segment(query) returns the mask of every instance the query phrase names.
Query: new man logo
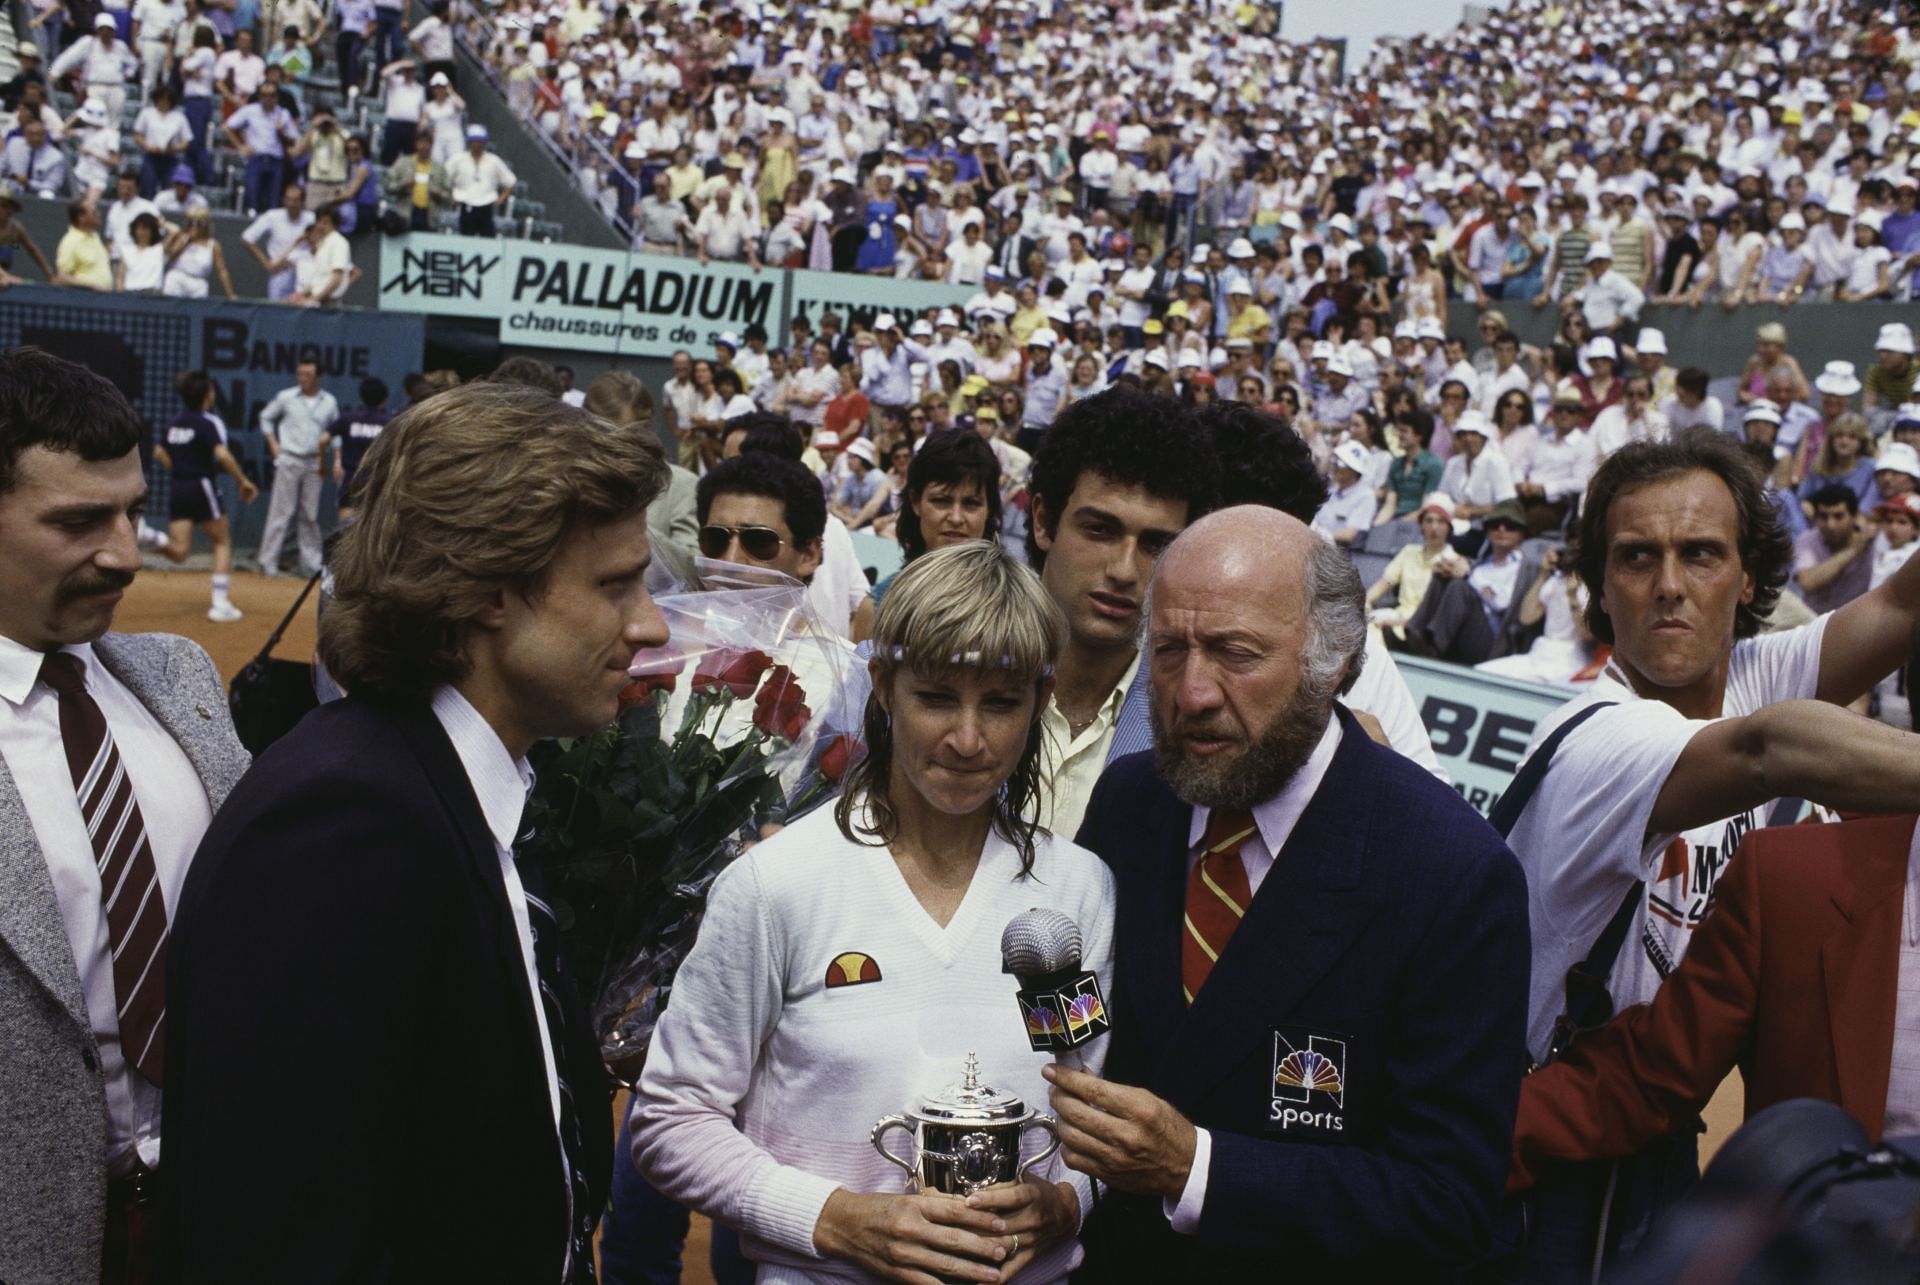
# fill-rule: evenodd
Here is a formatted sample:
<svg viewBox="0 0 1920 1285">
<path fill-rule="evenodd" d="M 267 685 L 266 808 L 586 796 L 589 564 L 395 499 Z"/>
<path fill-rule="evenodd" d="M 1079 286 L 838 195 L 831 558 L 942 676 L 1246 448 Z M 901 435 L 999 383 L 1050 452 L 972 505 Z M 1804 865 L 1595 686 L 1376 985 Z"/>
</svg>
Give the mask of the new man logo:
<svg viewBox="0 0 1920 1285">
<path fill-rule="evenodd" d="M 381 292 L 437 299 L 483 298 L 487 276 L 500 262 L 500 255 L 467 254 L 454 250 L 441 249 L 418 251 L 404 250 L 401 266 L 381 286 Z"/>
<path fill-rule="evenodd" d="M 829 989 L 852 986 L 882 981 L 882 975 L 877 962 L 870 956 L 861 952 L 845 952 L 835 957 L 826 969 L 825 986 Z"/>
</svg>

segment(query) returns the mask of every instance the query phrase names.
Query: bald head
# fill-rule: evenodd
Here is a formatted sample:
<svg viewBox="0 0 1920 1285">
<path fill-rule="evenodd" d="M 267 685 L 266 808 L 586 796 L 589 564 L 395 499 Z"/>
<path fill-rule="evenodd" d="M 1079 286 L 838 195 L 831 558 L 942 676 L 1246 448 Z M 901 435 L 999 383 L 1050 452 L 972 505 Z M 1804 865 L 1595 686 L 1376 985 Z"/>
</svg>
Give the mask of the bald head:
<svg viewBox="0 0 1920 1285">
<path fill-rule="evenodd" d="M 1364 593 L 1350 559 L 1295 518 L 1272 508 L 1244 505 L 1219 511 L 1187 527 L 1158 563 L 1148 602 L 1148 641 L 1156 763 L 1178 795 L 1192 804 L 1226 808 L 1251 807 L 1278 792 L 1313 752 L 1325 732 L 1335 695 L 1357 675 L 1365 636 Z"/>
<path fill-rule="evenodd" d="M 1155 574 L 1154 585 L 1179 579 L 1219 586 L 1228 591 L 1260 596 L 1297 596 L 1313 551 L 1324 544 L 1305 523 L 1277 509 L 1258 505 L 1240 505 L 1216 511 L 1188 526 L 1163 554 Z"/>
</svg>

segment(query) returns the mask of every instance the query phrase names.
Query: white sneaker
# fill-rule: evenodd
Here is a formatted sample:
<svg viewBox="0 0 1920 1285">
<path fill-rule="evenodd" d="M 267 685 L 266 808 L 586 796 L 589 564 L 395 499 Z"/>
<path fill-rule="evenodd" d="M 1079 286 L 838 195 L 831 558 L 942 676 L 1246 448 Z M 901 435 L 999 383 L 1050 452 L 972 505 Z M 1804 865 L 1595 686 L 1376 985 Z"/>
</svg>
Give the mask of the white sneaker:
<svg viewBox="0 0 1920 1285">
<path fill-rule="evenodd" d="M 228 623 L 238 621 L 243 618 L 243 613 L 229 602 L 212 604 L 207 614 L 209 620 L 218 623 Z"/>
<path fill-rule="evenodd" d="M 165 533 L 142 522 L 138 529 L 138 542 L 144 546 L 156 550 L 165 548 L 169 542 L 169 536 Z"/>
</svg>

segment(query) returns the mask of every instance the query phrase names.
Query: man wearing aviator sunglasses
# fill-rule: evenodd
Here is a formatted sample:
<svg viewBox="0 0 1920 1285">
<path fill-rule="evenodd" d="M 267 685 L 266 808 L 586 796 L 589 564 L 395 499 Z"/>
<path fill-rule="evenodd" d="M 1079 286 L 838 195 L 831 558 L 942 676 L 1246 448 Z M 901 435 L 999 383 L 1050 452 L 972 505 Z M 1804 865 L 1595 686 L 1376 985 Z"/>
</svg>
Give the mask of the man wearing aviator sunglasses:
<svg viewBox="0 0 1920 1285">
<path fill-rule="evenodd" d="M 821 539 L 826 523 L 826 507 L 820 485 L 802 464 L 764 453 L 750 452 L 719 462 L 702 478 L 696 492 L 700 553 L 707 558 L 739 565 L 771 568 L 806 583 L 821 564 Z"/>
</svg>

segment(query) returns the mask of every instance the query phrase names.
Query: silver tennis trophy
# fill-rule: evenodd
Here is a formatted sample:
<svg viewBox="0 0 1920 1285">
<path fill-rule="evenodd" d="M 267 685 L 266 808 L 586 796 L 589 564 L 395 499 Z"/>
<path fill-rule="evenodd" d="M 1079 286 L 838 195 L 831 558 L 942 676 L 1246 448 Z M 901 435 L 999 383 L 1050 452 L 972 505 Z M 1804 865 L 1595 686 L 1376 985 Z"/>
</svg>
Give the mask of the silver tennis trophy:
<svg viewBox="0 0 1920 1285">
<path fill-rule="evenodd" d="M 907 1172 L 907 1191 L 941 1192 L 965 1198 L 985 1187 L 1017 1181 L 1057 1152 L 1060 1144 L 1055 1119 L 1028 1109 L 1022 1099 L 980 1083 L 976 1055 L 968 1053 L 962 1082 L 923 1098 L 917 1109 L 883 1118 L 871 1129 L 871 1143 L 882 1156 Z M 912 1163 L 889 1150 L 882 1139 L 895 1129 L 911 1134 L 917 1163 Z M 1050 1136 L 1045 1148 L 1023 1163 L 1021 1159 L 1023 1134 L 1029 1128 L 1041 1129 Z"/>
</svg>

